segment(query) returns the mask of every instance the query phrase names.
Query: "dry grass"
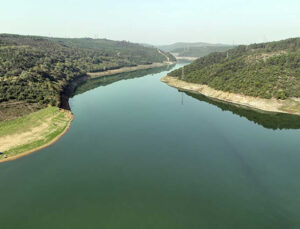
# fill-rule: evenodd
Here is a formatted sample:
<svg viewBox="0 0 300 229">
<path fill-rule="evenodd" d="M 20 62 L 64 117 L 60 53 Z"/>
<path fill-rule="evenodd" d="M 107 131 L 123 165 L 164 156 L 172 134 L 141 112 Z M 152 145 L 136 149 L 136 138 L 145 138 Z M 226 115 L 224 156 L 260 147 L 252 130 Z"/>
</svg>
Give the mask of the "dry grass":
<svg viewBox="0 0 300 229">
<path fill-rule="evenodd" d="M 63 133 L 69 125 L 72 119 L 72 114 L 68 111 L 62 110 L 56 107 L 49 107 L 16 119 L 8 121 L 0 122 L 0 151 L 9 157 L 28 152 L 48 144 L 59 135 Z M 4 158 L 4 155 L 0 156 L 0 160 Z"/>
</svg>

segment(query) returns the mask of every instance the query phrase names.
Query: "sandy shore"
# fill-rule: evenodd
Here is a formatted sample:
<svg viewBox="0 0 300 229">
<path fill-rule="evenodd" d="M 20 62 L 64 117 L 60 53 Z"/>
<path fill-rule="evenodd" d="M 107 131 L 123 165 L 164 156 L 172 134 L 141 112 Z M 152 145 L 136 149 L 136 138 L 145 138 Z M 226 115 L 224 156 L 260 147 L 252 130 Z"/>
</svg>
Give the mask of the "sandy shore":
<svg viewBox="0 0 300 229">
<path fill-rule="evenodd" d="M 66 134 L 69 129 L 74 118 L 73 114 L 69 111 L 65 110 L 63 111 L 68 113 L 67 114 L 70 118 L 70 119 L 66 127 L 63 132 L 58 135 L 53 139 L 51 141 L 44 145 L 26 152 L 18 154 L 13 156 L 9 156 L 6 158 L 4 158 L 0 159 L 0 163 L 6 162 L 18 159 L 22 157 L 26 156 L 30 154 L 38 151 L 48 147 L 58 141 L 62 136 Z"/>
<path fill-rule="evenodd" d="M 165 76 L 160 80 L 171 86 L 177 88 L 184 91 L 190 91 L 196 93 L 201 94 L 208 97 L 219 100 L 234 104 L 236 104 L 264 111 L 273 112 L 287 113 L 291 114 L 300 115 L 300 98 L 290 98 L 286 100 L 279 100 L 274 98 L 270 99 L 265 99 L 256 97 L 246 96 L 241 94 L 237 94 L 216 90 L 206 85 L 195 84 L 182 81 L 175 77 Z"/>
<path fill-rule="evenodd" d="M 147 65 L 141 65 L 130 67 L 125 67 L 118 69 L 109 70 L 101 72 L 94 72 L 92 73 L 90 72 L 86 74 L 92 78 L 102 77 L 105 76 L 117 74 L 128 72 L 133 72 L 133 71 L 149 69 L 154 68 L 160 67 L 168 65 L 170 65 L 175 64 L 172 62 L 164 62 L 160 63 L 155 63 Z"/>
<path fill-rule="evenodd" d="M 198 59 L 197 57 L 184 57 L 176 56 L 177 61 L 178 60 L 185 61 L 194 61 Z"/>
</svg>

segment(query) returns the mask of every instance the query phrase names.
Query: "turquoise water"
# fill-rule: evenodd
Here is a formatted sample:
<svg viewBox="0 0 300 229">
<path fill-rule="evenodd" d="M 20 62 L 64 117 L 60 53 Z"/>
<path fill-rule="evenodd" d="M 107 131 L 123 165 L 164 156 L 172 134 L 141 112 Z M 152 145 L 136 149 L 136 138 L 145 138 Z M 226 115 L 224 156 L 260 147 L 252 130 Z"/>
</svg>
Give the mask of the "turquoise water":
<svg viewBox="0 0 300 229">
<path fill-rule="evenodd" d="M 97 81 L 97 87 L 86 85 L 81 86 L 77 95 L 70 102 L 75 119 L 68 133 L 55 144 L 48 148 L 15 161 L 0 164 L 0 228 L 99 228 L 103 229 L 136 228 L 146 229 L 162 228 L 166 229 L 219 228 L 273 228 L 300 228 L 300 125 L 299 118 L 292 116 L 268 114 L 245 110 L 213 101 L 197 95 L 183 93 L 160 82 L 160 78 L 168 72 L 149 72 L 126 74 L 126 80 L 116 81 L 123 77 L 117 76 L 110 83 Z"/>
</svg>

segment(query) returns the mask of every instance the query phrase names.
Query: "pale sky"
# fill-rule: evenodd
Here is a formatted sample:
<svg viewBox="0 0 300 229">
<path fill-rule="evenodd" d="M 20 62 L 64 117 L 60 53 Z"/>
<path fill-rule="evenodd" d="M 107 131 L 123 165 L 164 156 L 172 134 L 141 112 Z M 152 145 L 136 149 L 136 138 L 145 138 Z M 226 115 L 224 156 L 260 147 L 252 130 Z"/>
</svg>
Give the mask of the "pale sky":
<svg viewBox="0 0 300 229">
<path fill-rule="evenodd" d="M 201 42 L 239 44 L 277 40 L 293 37 L 300 37 L 300 0 L 147 0 L 111 0 L 107 1 L 99 0 L 1 0 L 0 9 L 0 33 L 7 33 L 63 37 L 91 37 L 106 38 L 116 40 L 128 40 L 134 42 L 156 44 L 168 44 L 180 41 L 189 42 Z"/>
</svg>

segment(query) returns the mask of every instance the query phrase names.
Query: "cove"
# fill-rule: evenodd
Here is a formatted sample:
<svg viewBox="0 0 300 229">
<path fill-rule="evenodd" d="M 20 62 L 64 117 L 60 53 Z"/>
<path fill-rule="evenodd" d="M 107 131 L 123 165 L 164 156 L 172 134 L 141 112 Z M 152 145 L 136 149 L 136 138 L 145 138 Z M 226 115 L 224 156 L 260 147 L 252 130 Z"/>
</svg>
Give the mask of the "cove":
<svg viewBox="0 0 300 229">
<path fill-rule="evenodd" d="M 75 118 L 69 131 L 56 144 L 23 158 L 0 165 L 0 187 L 1 193 L 0 216 L 1 228 L 131 228 L 190 228 L 300 228 L 300 222 L 300 140 L 299 117 L 281 114 L 261 113 L 207 99 L 202 96 L 181 92 L 161 82 L 160 78 L 165 76 L 170 69 L 165 68 L 116 75 L 88 82 L 80 86 L 70 103 Z"/>
</svg>

